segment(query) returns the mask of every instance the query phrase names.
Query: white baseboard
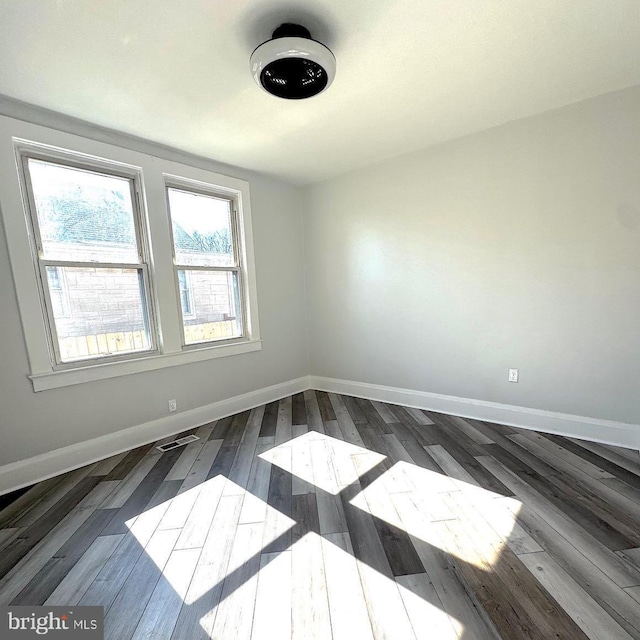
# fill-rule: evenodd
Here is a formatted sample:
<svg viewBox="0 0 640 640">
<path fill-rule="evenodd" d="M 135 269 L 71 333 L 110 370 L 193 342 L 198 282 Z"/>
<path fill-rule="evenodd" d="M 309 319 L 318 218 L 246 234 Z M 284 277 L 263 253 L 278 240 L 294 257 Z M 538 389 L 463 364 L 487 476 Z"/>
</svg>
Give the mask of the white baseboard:
<svg viewBox="0 0 640 640">
<path fill-rule="evenodd" d="M 197 426 L 309 389 L 314 389 L 359 397 L 518 427 L 638 450 L 640 449 L 640 425 L 586 417 L 400 388 L 315 376 L 305 376 L 299 378 L 250 392 L 194 409 L 170 415 L 136 426 L 0 467 L 0 495 L 69 471 Z"/>
<path fill-rule="evenodd" d="M 62 448 L 0 467 L 0 495 L 35 483 L 180 432 L 305 390 L 309 388 L 309 379 L 305 376 L 193 409 L 170 415 L 136 426 Z"/>
<path fill-rule="evenodd" d="M 384 402 L 418 408 L 543 432 L 588 440 L 595 442 L 627 448 L 639 451 L 640 447 L 640 425 L 586 417 L 479 400 L 365 383 L 314 376 L 309 376 L 311 388 Z"/>
</svg>

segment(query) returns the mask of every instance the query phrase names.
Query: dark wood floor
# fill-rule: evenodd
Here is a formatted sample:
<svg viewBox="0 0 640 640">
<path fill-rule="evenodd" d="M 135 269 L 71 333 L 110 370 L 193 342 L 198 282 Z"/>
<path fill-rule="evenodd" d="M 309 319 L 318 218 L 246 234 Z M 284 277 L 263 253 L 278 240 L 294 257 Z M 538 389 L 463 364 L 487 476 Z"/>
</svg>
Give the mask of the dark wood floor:
<svg viewBox="0 0 640 640">
<path fill-rule="evenodd" d="M 289 639 L 454 639 L 605 640 L 640 639 L 640 458 L 637 452 L 311 390 L 192 430 L 200 440 L 163 454 L 151 444 L 33 486 L 0 512 L 0 604 L 103 605 L 107 639 Z"/>
</svg>

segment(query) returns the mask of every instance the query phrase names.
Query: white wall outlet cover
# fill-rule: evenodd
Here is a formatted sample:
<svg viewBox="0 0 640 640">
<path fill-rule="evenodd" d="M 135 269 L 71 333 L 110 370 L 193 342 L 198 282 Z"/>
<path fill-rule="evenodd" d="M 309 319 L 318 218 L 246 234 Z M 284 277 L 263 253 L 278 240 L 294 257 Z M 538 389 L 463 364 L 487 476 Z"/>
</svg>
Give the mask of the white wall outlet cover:
<svg viewBox="0 0 640 640">
<path fill-rule="evenodd" d="M 510 370 L 509 368 L 508 381 L 511 382 L 518 382 L 519 380 L 519 370 L 515 368 L 511 368 Z"/>
</svg>

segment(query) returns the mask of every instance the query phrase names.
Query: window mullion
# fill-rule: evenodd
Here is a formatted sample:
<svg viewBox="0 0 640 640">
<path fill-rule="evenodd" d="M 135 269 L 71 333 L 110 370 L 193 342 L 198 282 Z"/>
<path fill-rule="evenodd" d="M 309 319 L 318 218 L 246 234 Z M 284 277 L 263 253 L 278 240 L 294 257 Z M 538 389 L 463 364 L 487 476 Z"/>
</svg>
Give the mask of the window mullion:
<svg viewBox="0 0 640 640">
<path fill-rule="evenodd" d="M 148 230 L 150 249 L 150 267 L 154 275 L 153 285 L 155 294 L 156 312 L 159 330 L 161 351 L 165 353 L 176 353 L 182 351 L 181 322 L 178 309 L 179 299 L 176 295 L 174 265 L 170 224 L 164 178 L 161 173 L 150 172 L 145 174 L 145 187 L 146 205 L 150 213 L 148 220 Z"/>
</svg>

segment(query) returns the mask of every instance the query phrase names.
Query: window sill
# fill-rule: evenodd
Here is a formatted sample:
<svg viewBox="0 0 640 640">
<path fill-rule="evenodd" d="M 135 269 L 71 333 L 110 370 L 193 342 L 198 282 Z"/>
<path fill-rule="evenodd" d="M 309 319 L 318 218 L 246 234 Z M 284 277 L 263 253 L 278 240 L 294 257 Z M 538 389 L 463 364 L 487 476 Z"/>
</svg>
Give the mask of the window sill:
<svg viewBox="0 0 640 640">
<path fill-rule="evenodd" d="M 92 381 L 105 379 L 187 364 L 222 357 L 241 354 L 261 350 L 263 345 L 259 339 L 245 342 L 207 347 L 168 354 L 163 354 L 123 361 L 97 364 L 71 369 L 38 373 L 29 376 L 36 392 L 74 385 Z"/>
</svg>

